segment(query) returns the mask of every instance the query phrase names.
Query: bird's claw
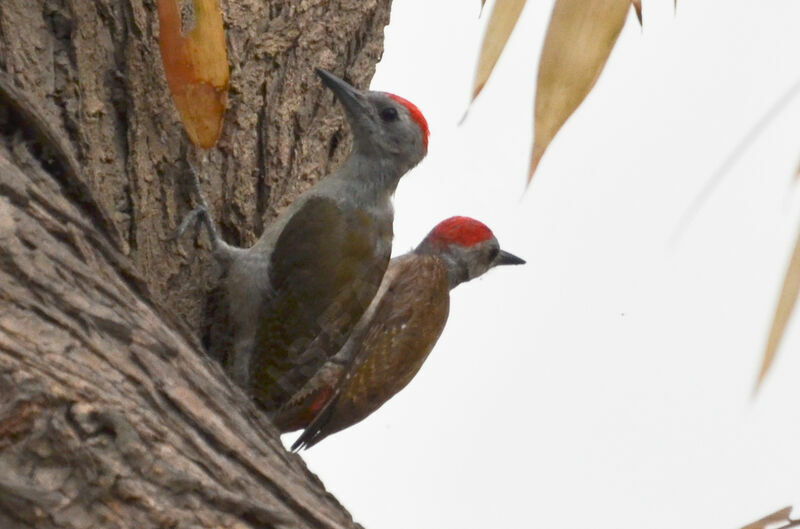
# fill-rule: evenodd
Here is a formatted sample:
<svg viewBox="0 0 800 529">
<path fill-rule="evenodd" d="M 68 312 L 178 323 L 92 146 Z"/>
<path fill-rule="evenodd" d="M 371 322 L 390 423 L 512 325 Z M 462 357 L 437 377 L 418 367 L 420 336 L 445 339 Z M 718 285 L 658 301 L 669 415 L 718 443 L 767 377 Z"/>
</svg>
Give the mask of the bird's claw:
<svg viewBox="0 0 800 529">
<path fill-rule="evenodd" d="M 168 240 L 175 241 L 179 239 L 194 222 L 207 222 L 211 219 L 208 218 L 208 211 L 205 205 L 201 205 L 196 207 L 187 214 L 186 214 L 178 227 L 173 234 Z"/>
</svg>

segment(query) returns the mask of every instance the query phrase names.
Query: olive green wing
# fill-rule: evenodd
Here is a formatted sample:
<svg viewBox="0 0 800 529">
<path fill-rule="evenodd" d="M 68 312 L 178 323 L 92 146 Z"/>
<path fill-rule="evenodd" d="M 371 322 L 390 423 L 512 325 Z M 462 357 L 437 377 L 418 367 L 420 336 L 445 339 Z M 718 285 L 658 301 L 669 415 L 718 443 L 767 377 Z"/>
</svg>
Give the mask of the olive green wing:
<svg viewBox="0 0 800 529">
<path fill-rule="evenodd" d="M 388 232 L 365 212 L 344 210 L 335 201 L 322 197 L 311 197 L 289 220 L 275 244 L 269 264 L 269 285 L 271 290 L 260 311 L 250 368 L 252 393 L 267 410 L 275 410 L 305 384 L 330 356 L 334 355 L 345 341 L 377 290 L 388 263 L 392 236 L 390 226 Z"/>
</svg>

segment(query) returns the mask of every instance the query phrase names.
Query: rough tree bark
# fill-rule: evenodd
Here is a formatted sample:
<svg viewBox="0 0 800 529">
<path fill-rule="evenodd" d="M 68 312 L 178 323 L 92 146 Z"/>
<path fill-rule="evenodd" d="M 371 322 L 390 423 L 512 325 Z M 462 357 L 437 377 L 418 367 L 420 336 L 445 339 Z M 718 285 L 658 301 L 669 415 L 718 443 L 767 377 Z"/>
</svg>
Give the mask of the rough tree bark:
<svg viewBox="0 0 800 529">
<path fill-rule="evenodd" d="M 231 76 L 228 110 L 219 144 L 201 156 L 187 141 L 168 93 L 158 50 L 156 0 L 0 0 L 0 527 L 176 527 L 355 527 L 351 517 L 296 456 L 285 452 L 273 427 L 200 351 L 196 338 L 205 295 L 214 275 L 204 238 L 171 242 L 168 237 L 192 205 L 186 171 L 189 158 L 202 160 L 204 191 L 229 243 L 247 246 L 291 199 L 340 161 L 348 147 L 341 111 L 313 75 L 313 66 L 325 67 L 365 87 L 380 57 L 391 0 L 222 0 Z"/>
</svg>

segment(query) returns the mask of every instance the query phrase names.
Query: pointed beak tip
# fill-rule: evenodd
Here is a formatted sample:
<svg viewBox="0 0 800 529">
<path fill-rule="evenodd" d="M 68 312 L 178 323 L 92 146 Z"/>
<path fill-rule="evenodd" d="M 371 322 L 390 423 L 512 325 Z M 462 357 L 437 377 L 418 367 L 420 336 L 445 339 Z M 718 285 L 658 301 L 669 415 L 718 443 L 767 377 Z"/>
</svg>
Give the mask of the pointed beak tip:
<svg viewBox="0 0 800 529">
<path fill-rule="evenodd" d="M 316 74 L 326 86 L 331 87 L 334 85 L 338 84 L 337 81 L 340 81 L 339 78 L 334 75 L 326 70 L 318 67 L 317 66 L 314 70 Z"/>
<path fill-rule="evenodd" d="M 323 84 L 329 88 L 345 109 L 347 115 L 352 126 L 355 121 L 361 120 L 363 115 L 367 114 L 365 107 L 364 98 L 361 91 L 357 89 L 342 79 L 331 73 L 321 68 L 315 68 L 315 72 L 320 78 Z"/>
<path fill-rule="evenodd" d="M 359 91 L 347 82 L 329 71 L 317 67 L 315 70 L 316 75 L 320 78 L 324 85 L 325 85 L 330 89 L 340 98 L 346 94 L 352 97 Z"/>
<path fill-rule="evenodd" d="M 526 260 L 523 259 L 508 252 L 501 250 L 497 258 L 497 265 L 519 265 L 526 264 Z"/>
<path fill-rule="evenodd" d="M 326 70 L 316 67 L 315 72 L 317 75 L 327 87 L 331 89 L 338 98 L 353 98 L 358 96 L 359 90 L 354 87 L 344 80 Z"/>
<path fill-rule="evenodd" d="M 326 70 L 319 67 L 315 67 L 314 70 L 317 76 L 323 79 L 324 79 L 331 76 L 333 74 L 331 74 L 327 71 Z"/>
</svg>

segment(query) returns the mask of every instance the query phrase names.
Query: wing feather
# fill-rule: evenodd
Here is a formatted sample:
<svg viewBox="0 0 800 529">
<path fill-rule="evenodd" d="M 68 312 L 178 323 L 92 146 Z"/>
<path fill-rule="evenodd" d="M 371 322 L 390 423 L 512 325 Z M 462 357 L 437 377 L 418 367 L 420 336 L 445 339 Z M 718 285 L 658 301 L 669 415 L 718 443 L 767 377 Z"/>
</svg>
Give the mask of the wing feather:
<svg viewBox="0 0 800 529">
<path fill-rule="evenodd" d="M 409 254 L 392 260 L 378 294 L 346 344 L 330 362 L 347 363 L 346 375 L 342 377 L 327 401 L 294 444 L 292 449 L 309 448 L 329 435 L 358 422 L 376 410 L 409 383 L 422 365 L 438 339 L 445 325 L 449 311 L 449 287 L 446 269 L 437 257 Z"/>
<path fill-rule="evenodd" d="M 259 313 L 251 365 L 251 392 L 268 411 L 276 409 L 293 395 L 343 344 L 375 294 L 388 263 L 391 241 L 391 229 L 364 212 L 344 210 L 335 201 L 322 197 L 311 197 L 288 221 L 277 240 L 270 259 L 269 276 L 271 291 Z"/>
</svg>

